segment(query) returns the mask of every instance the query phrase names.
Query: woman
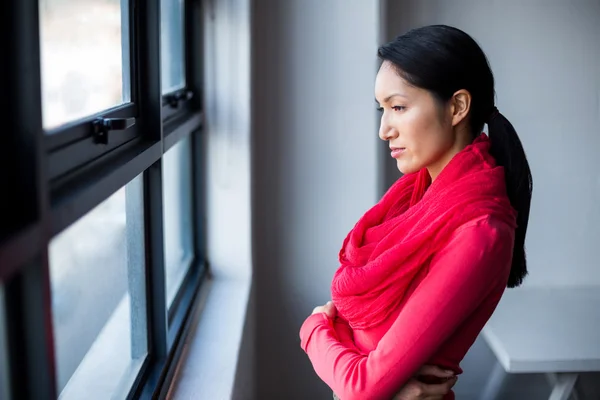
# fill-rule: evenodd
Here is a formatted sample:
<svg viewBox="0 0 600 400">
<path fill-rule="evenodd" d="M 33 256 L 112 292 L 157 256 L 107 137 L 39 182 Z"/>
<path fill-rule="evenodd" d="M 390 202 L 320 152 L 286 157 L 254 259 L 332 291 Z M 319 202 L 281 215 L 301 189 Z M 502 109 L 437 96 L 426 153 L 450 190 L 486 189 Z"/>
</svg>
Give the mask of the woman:
<svg viewBox="0 0 600 400">
<path fill-rule="evenodd" d="M 376 100 L 382 112 L 379 137 L 387 142 L 403 176 L 389 190 L 378 203 L 361 218 L 345 239 L 339 257 L 341 265 L 334 275 L 332 286 L 332 302 L 316 308 L 303 324 L 300 334 L 302 348 L 308 355 L 318 376 L 343 400 L 409 398 L 454 399 L 450 388 L 456 380 L 433 380 L 463 373 L 458 365 L 493 312 L 506 287 L 518 287 L 527 274 L 524 245 L 532 191 L 532 177 L 522 145 L 512 125 L 496 108 L 494 102 L 494 79 L 485 55 L 475 41 L 465 33 L 452 27 L 436 25 L 413 30 L 380 48 L 378 54 L 382 61 L 375 83 Z M 488 125 L 489 136 L 482 133 L 484 123 Z"/>
</svg>

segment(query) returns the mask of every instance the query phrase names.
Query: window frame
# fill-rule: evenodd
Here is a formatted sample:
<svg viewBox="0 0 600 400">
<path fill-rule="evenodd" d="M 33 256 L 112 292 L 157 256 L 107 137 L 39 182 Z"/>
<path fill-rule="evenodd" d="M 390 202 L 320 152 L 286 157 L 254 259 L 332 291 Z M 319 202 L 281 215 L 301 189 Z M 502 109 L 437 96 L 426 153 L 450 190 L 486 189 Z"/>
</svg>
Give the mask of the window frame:
<svg viewBox="0 0 600 400">
<path fill-rule="evenodd" d="M 202 104 L 202 3 L 198 0 L 186 0 L 184 6 L 185 67 L 186 87 L 172 93 L 162 94 L 160 71 L 160 0 L 120 0 L 128 5 L 129 31 L 129 71 L 131 102 L 64 125 L 47 133 L 43 128 L 40 66 L 39 5 L 38 0 L 6 0 L 0 6 L 0 31 L 7 40 L 0 44 L 2 52 L 9 55 L 7 63 L 1 66 L 0 87 L 10 100 L 0 110 L 3 114 L 5 145 L 0 148 L 0 166 L 6 172 L 0 182 L 8 195 L 0 196 L 0 211 L 6 223 L 0 230 L 0 284 L 4 286 L 7 344 L 12 399 L 57 399 L 48 245 L 53 238 L 138 175 L 143 174 L 144 224 L 148 355 L 127 395 L 127 399 L 165 395 L 182 349 L 183 340 L 190 329 L 190 316 L 197 304 L 201 283 L 208 273 L 204 229 L 205 157 Z M 171 307 L 166 305 L 163 211 L 162 156 L 174 145 L 188 136 L 192 138 L 192 205 L 194 258 Z M 108 132 L 108 144 L 97 143 L 92 124 L 99 118 L 135 118 L 135 126 L 125 130 Z"/>
</svg>

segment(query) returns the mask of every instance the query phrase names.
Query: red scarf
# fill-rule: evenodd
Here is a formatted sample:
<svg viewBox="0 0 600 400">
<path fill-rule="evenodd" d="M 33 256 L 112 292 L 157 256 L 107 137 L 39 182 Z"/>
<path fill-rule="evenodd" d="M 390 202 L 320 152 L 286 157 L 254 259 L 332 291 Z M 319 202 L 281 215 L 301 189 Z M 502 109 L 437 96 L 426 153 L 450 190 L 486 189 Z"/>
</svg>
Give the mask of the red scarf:
<svg viewBox="0 0 600 400">
<path fill-rule="evenodd" d="M 342 316 L 346 318 L 353 329 L 364 329 L 376 326 L 384 321 L 400 304 L 412 280 L 427 263 L 435 252 L 448 241 L 452 233 L 463 224 L 480 216 L 491 215 L 516 227 L 516 213 L 512 207 L 506 194 L 504 169 L 496 165 L 493 157 L 489 154 L 490 140 L 483 134 L 453 158 L 432 183 L 427 169 L 401 177 L 388 191 L 375 206 L 365 213 L 345 239 L 339 255 L 341 266 L 335 273 L 332 284 L 332 300 Z"/>
</svg>

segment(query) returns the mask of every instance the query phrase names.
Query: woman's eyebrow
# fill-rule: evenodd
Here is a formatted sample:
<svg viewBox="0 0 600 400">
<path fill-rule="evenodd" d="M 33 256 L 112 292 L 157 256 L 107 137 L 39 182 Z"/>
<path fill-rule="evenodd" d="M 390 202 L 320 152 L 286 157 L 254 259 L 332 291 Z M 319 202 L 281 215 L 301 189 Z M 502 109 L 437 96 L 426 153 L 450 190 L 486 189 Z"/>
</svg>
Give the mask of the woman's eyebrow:
<svg viewBox="0 0 600 400">
<path fill-rule="evenodd" d="M 385 103 L 392 99 L 392 98 L 397 97 L 402 97 L 406 99 L 407 99 L 407 96 L 401 93 L 394 93 L 386 97 L 383 101 L 383 103 Z M 379 103 L 377 99 L 375 97 L 375 102 L 378 103 Z"/>
</svg>

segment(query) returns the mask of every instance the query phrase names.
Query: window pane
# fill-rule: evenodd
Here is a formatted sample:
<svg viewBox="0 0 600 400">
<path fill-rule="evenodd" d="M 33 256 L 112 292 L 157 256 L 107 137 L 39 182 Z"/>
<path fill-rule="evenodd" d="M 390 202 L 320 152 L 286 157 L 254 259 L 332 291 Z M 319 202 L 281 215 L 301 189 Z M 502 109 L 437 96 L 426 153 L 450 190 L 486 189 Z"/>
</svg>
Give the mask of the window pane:
<svg viewBox="0 0 600 400">
<path fill-rule="evenodd" d="M 192 184 L 191 175 L 191 139 L 189 136 L 175 145 L 164 155 L 163 175 L 164 229 L 167 303 L 170 307 L 193 258 L 192 197 L 191 188 Z"/>
<path fill-rule="evenodd" d="M 128 19 L 128 0 L 41 0 L 39 4 L 40 14 L 40 33 L 42 88 L 43 122 L 44 128 L 54 128 L 62 124 L 97 113 L 130 100 L 129 70 Z"/>
<path fill-rule="evenodd" d="M 185 64 L 184 41 L 184 9 L 183 0 L 161 0 L 161 67 L 162 93 L 166 94 L 185 87 Z"/>
<path fill-rule="evenodd" d="M 10 390 L 8 374 L 8 345 L 7 341 L 5 305 L 4 296 L 4 286 L 0 285 L 0 399 L 8 399 L 9 397 Z"/>
<path fill-rule="evenodd" d="M 55 345 L 57 365 L 57 382 L 61 398 L 72 399 L 88 398 L 91 392 L 95 398 L 121 398 L 131 385 L 147 353 L 147 338 L 145 300 L 143 205 L 142 180 L 139 176 L 53 239 L 49 247 Z"/>
</svg>

